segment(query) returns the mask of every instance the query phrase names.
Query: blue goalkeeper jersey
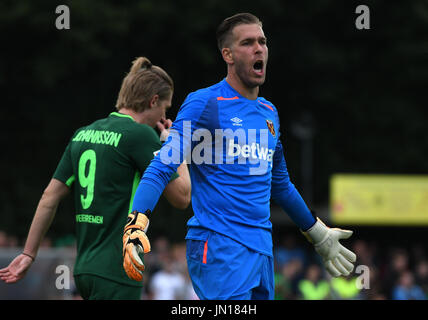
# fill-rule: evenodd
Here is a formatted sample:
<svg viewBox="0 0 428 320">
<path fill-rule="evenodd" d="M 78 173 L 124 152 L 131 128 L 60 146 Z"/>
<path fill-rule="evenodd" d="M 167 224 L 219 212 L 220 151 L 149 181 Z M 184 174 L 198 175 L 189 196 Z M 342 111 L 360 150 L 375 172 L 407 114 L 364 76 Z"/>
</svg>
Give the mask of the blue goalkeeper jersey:
<svg viewBox="0 0 428 320">
<path fill-rule="evenodd" d="M 261 97 L 254 100 L 250 100 L 237 93 L 225 79 L 213 86 L 196 91 L 188 95 L 180 109 L 171 129 L 169 137 L 144 173 L 134 199 L 133 209 L 142 212 L 153 208 L 171 176 L 184 159 L 189 164 L 192 187 L 192 204 L 194 215 L 188 222 L 189 229 L 187 238 L 197 238 L 201 228 L 209 229 L 229 237 L 258 252 L 272 256 L 272 225 L 270 221 L 270 198 L 276 200 L 302 230 L 308 229 L 315 221 L 300 195 L 290 180 L 284 158 L 283 148 L 280 139 L 280 126 L 278 113 L 273 104 Z"/>
</svg>

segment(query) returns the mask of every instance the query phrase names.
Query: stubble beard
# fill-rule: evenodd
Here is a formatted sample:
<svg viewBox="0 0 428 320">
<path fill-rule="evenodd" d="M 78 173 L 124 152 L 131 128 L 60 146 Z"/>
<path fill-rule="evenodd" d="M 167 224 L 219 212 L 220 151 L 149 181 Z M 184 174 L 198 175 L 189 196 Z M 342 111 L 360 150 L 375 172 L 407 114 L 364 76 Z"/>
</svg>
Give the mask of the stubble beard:
<svg viewBox="0 0 428 320">
<path fill-rule="evenodd" d="M 243 84 L 243 85 L 249 89 L 253 89 L 260 86 L 264 84 L 265 80 L 265 76 L 261 78 L 255 79 L 251 79 L 250 72 L 247 67 L 244 63 L 237 62 L 236 64 L 235 62 L 235 71 L 237 76 Z"/>
</svg>

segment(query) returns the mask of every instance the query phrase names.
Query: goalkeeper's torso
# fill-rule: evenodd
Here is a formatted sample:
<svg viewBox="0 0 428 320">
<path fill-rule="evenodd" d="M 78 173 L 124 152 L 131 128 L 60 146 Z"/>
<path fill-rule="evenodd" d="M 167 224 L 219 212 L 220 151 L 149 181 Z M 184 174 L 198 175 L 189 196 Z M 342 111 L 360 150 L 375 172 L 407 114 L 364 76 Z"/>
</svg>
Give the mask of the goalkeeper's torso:
<svg viewBox="0 0 428 320">
<path fill-rule="evenodd" d="M 93 274 L 127 284 L 140 285 L 126 276 L 122 266 L 122 235 L 127 216 L 132 206 L 132 199 L 141 177 L 142 173 L 153 157 L 153 152 L 159 150 L 161 146 L 159 138 L 153 128 L 137 123 L 129 116 L 114 112 L 109 117 L 96 121 L 90 125 L 77 130 L 73 136 L 53 177 L 73 187 L 75 206 L 75 217 L 77 241 L 77 256 L 74 274 Z"/>
<path fill-rule="evenodd" d="M 187 239 L 200 239 L 199 228 L 209 229 L 229 237 L 256 251 L 272 256 L 272 246 L 270 212 L 271 185 L 275 151 L 279 143 L 279 119 L 277 111 L 273 104 L 261 97 L 254 100 L 246 99 L 230 86 L 225 79 L 217 84 L 189 94 L 182 106 L 173 124 L 171 131 L 179 132 L 178 137 L 183 137 L 182 143 L 172 135 L 162 149 L 159 157 L 155 157 L 150 167 L 155 166 L 162 172 L 167 167 L 161 163 L 162 155 L 167 155 L 166 150 L 180 150 L 183 155 L 189 159 L 192 188 L 192 206 L 194 215 L 188 222 L 189 231 L 187 235 Z M 284 156 L 279 152 L 278 159 Z"/>
</svg>

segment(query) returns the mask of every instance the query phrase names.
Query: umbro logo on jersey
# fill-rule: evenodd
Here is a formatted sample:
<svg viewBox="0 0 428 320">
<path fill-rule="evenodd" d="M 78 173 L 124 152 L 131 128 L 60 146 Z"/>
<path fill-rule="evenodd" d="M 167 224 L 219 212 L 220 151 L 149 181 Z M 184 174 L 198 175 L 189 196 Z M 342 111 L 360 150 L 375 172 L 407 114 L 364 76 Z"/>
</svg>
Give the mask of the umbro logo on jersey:
<svg viewBox="0 0 428 320">
<path fill-rule="evenodd" d="M 244 120 L 239 119 L 241 118 L 235 117 L 231 119 L 230 119 L 233 123 L 234 126 L 242 126 L 242 123 L 240 123 Z"/>
</svg>

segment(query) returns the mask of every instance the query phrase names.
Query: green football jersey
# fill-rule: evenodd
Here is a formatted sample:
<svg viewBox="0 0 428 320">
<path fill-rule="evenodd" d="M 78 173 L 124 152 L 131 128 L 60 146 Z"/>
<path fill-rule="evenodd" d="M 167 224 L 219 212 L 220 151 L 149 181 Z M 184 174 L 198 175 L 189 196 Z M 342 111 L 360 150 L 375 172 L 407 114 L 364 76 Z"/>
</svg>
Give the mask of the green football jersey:
<svg viewBox="0 0 428 320">
<path fill-rule="evenodd" d="M 77 255 L 73 274 L 93 274 L 126 284 L 140 286 L 142 284 L 128 278 L 122 266 L 122 236 L 127 217 L 132 207 L 133 197 L 140 180 L 142 174 L 153 158 L 155 152 L 161 148 L 161 143 L 155 130 L 149 126 L 137 123 L 130 116 L 112 112 L 109 116 L 77 130 L 70 141 L 61 159 L 53 177 L 63 182 L 74 189 L 75 214 L 77 245 Z M 170 179 L 178 177 L 176 172 Z"/>
</svg>

